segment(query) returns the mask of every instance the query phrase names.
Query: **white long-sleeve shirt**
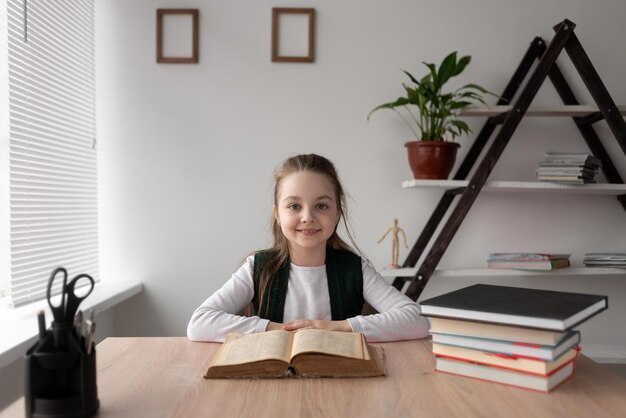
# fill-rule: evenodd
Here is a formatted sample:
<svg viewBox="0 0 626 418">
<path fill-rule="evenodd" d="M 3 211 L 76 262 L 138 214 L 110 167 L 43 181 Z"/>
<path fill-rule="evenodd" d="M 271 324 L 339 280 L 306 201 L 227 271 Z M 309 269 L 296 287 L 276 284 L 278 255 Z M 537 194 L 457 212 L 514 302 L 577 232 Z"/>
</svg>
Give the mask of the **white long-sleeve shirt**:
<svg viewBox="0 0 626 418">
<path fill-rule="evenodd" d="M 421 316 L 418 305 L 385 281 L 369 262 L 363 259 L 363 295 L 365 300 L 380 313 L 365 316 L 361 315 L 347 319 L 353 331 L 363 333 L 368 341 L 373 342 L 402 340 L 422 338 L 428 336 L 429 326 L 427 319 Z M 187 328 L 188 338 L 195 341 L 212 341 L 223 342 L 228 333 L 253 333 L 265 331 L 269 321 L 256 316 L 248 317 L 237 315 L 252 301 L 254 294 L 254 284 L 253 277 L 254 255 L 250 255 L 240 268 L 222 287 L 202 303 L 193 313 Z M 330 299 L 325 266 L 307 267 L 298 266 L 291 263 L 287 292 L 284 309 L 283 322 L 301 319 L 331 320 Z"/>
</svg>

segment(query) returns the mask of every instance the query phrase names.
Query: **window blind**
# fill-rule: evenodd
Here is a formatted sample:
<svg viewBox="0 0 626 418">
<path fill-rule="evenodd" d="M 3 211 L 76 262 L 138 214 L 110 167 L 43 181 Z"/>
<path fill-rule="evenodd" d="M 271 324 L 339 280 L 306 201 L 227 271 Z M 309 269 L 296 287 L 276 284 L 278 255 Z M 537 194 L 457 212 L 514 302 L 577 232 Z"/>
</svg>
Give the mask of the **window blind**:
<svg viewBox="0 0 626 418">
<path fill-rule="evenodd" d="M 80 273 L 86 273 L 99 280 L 97 213 L 97 170 L 95 102 L 94 0 L 8 0 L 9 126 L 11 300 L 13 307 L 45 298 L 49 276 L 54 269 L 61 266 L 66 268 L 71 278 Z M 56 280 L 53 291 L 59 294 L 62 280 Z"/>
</svg>

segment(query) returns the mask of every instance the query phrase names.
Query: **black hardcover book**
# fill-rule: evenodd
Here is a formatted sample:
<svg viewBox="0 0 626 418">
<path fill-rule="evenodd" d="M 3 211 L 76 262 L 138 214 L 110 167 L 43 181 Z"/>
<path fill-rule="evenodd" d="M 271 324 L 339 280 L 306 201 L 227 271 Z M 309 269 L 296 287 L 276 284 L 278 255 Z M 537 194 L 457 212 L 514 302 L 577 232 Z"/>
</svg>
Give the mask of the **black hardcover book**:
<svg viewBox="0 0 626 418">
<path fill-rule="evenodd" d="M 449 318 L 559 331 L 565 331 L 608 308 L 608 296 L 585 294 L 482 284 L 477 284 L 425 300 L 421 302 L 422 315 L 427 316 Z"/>
</svg>

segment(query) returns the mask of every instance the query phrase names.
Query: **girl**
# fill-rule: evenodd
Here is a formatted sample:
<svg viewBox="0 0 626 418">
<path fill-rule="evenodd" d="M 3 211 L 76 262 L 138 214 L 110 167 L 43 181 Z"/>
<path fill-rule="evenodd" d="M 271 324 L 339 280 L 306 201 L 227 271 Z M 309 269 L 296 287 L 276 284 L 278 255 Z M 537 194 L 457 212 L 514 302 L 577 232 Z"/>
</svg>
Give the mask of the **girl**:
<svg viewBox="0 0 626 418">
<path fill-rule="evenodd" d="M 347 231 L 345 195 L 334 166 L 328 159 L 314 154 L 292 156 L 282 164 L 275 174 L 273 217 L 274 244 L 272 248 L 257 252 L 247 258 L 243 265 L 226 283 L 195 310 L 188 325 L 187 333 L 190 340 L 223 342 L 227 334 L 232 332 L 251 333 L 280 329 L 288 331 L 310 328 L 350 332 L 362 332 L 369 342 L 424 338 L 428 333 L 428 321 L 421 316 L 417 304 L 390 285 L 379 275 L 368 261 L 356 255 L 337 233 L 337 225 L 342 218 Z M 366 316 L 360 315 L 365 301 L 380 313 Z M 247 306 L 251 307 L 253 315 L 248 317 L 239 315 Z"/>
</svg>

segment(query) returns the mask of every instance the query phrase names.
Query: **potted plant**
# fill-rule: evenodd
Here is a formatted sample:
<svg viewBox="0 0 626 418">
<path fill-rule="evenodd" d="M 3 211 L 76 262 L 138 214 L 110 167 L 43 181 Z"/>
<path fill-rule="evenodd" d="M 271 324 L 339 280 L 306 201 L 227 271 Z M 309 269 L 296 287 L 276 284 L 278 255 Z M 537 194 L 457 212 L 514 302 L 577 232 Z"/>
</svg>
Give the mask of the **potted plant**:
<svg viewBox="0 0 626 418">
<path fill-rule="evenodd" d="M 467 84 L 451 92 L 443 92 L 444 85 L 452 78 L 460 74 L 471 61 L 471 56 L 465 56 L 457 60 L 457 52 L 452 52 L 437 67 L 432 63 L 424 63 L 430 72 L 418 81 L 411 73 L 402 70 L 411 80 L 412 85 L 403 84 L 407 96 L 400 97 L 393 102 L 383 104 L 373 109 L 368 115 L 368 121 L 372 113 L 380 109 L 391 109 L 398 113 L 414 134 L 417 140 L 405 143 L 408 150 L 409 162 L 415 179 L 447 179 L 454 165 L 459 144 L 451 141 L 459 135 L 471 133 L 469 126 L 463 121 L 457 118 L 459 110 L 478 102 L 486 104 L 482 94 L 494 94 L 476 84 Z M 409 121 L 397 108 L 403 108 L 412 121 Z M 409 108 L 415 106 L 417 115 Z"/>
</svg>

